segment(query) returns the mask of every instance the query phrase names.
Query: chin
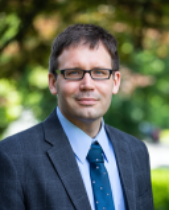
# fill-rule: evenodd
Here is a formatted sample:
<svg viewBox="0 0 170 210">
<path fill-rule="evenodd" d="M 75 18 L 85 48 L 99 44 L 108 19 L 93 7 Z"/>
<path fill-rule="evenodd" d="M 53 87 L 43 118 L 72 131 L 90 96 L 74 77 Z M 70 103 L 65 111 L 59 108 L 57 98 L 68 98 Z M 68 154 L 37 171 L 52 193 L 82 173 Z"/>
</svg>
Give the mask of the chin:
<svg viewBox="0 0 170 210">
<path fill-rule="evenodd" d="M 85 111 L 81 113 L 80 113 L 77 115 L 75 115 L 79 117 L 78 118 L 82 120 L 83 122 L 83 120 L 86 121 L 94 121 L 102 117 L 103 116 L 99 113 L 96 113 L 96 110 L 95 112 L 93 111 L 94 112 L 90 111 Z"/>
</svg>

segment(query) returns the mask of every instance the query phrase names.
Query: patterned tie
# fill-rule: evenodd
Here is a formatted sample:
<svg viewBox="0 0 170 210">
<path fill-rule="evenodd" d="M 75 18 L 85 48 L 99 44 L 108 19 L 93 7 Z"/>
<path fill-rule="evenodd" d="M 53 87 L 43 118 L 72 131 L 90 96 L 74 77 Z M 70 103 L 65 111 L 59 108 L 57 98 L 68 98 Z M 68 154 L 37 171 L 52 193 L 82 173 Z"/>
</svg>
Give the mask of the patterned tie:
<svg viewBox="0 0 170 210">
<path fill-rule="evenodd" d="M 91 145 L 91 148 L 87 156 L 87 160 L 89 161 L 90 165 L 90 172 L 91 180 L 95 202 L 96 210 L 115 210 L 114 204 L 113 202 L 111 188 L 108 176 L 107 171 L 104 165 L 104 162 L 102 150 L 100 146 L 97 142 L 96 142 Z"/>
</svg>

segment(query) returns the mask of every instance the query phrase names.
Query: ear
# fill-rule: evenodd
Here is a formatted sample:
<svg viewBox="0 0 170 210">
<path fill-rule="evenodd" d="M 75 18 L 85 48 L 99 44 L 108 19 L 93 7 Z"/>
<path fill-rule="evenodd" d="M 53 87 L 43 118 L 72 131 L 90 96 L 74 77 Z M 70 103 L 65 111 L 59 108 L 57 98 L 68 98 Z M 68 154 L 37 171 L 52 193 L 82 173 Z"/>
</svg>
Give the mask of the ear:
<svg viewBox="0 0 170 210">
<path fill-rule="evenodd" d="M 51 94 L 56 95 L 57 93 L 56 81 L 56 77 L 51 73 L 48 74 L 49 82 L 49 87 Z"/>
<path fill-rule="evenodd" d="M 115 71 L 114 73 L 113 80 L 113 85 L 112 94 L 117 94 L 119 90 L 120 84 L 120 82 L 121 76 L 119 71 Z"/>
</svg>

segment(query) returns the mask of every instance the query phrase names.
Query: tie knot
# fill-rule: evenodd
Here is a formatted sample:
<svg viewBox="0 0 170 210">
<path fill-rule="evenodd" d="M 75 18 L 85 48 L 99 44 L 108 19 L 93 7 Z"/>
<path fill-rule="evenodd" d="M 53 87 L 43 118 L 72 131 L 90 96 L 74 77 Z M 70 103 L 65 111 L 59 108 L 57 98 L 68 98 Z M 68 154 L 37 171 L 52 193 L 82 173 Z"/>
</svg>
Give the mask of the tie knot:
<svg viewBox="0 0 170 210">
<path fill-rule="evenodd" d="M 99 144 L 97 143 L 93 143 L 91 146 L 91 148 L 88 153 L 87 158 L 87 160 L 91 163 L 104 163 L 103 157 L 103 153 L 101 148 Z"/>
</svg>

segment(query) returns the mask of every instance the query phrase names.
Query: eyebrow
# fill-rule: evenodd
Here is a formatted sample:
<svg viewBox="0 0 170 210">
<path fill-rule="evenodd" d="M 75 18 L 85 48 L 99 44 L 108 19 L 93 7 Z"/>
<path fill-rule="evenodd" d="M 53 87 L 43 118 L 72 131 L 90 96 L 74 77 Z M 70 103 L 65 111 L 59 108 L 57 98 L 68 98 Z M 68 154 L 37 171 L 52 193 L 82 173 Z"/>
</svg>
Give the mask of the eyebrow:
<svg viewBox="0 0 170 210">
<path fill-rule="evenodd" d="M 94 67 L 90 69 L 86 69 L 89 70 L 102 69 L 113 69 L 111 68 L 104 67 L 98 66 L 96 67 Z M 74 70 L 86 70 L 80 67 L 73 67 L 71 68 L 65 68 L 65 69 Z M 64 70 L 64 69 L 60 69 L 63 70 Z"/>
</svg>

